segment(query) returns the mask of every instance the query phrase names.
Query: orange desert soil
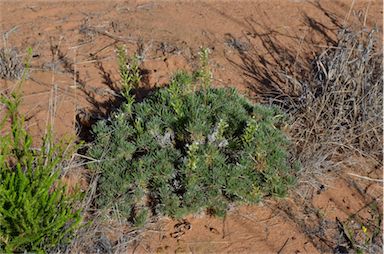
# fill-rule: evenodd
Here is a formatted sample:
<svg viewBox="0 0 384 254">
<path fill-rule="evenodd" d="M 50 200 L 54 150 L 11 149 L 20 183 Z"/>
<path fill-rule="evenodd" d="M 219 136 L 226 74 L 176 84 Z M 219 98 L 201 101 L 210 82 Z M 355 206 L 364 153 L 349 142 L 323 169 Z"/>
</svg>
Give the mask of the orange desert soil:
<svg viewBox="0 0 384 254">
<path fill-rule="evenodd" d="M 143 94 L 166 84 L 172 74 L 179 69 L 193 70 L 198 62 L 198 52 L 201 47 L 207 47 L 211 50 L 210 63 L 214 77 L 213 84 L 218 87 L 235 87 L 251 99 L 257 101 L 259 92 L 268 90 L 270 86 L 278 82 L 276 71 L 302 63 L 298 59 L 312 60 L 316 53 L 336 41 L 338 28 L 344 24 L 352 24 L 360 19 L 370 27 L 377 25 L 382 39 L 382 0 L 364 1 L 342 0 L 316 1 L 284 0 L 220 1 L 85 1 L 0 1 L 0 29 L 3 35 L 0 47 L 15 47 L 23 54 L 29 46 L 33 49 L 32 65 L 30 77 L 23 85 L 23 97 L 22 112 L 26 114 L 28 129 L 37 137 L 42 135 L 48 123 L 53 126 L 56 137 L 79 135 L 87 139 L 90 125 L 96 120 L 103 117 L 117 105 L 119 86 L 115 49 L 117 45 L 125 44 L 130 55 L 138 53 L 142 59 Z M 225 218 L 215 218 L 204 215 L 190 216 L 180 221 L 164 218 L 151 225 L 127 247 L 129 252 L 142 253 L 307 253 L 330 252 L 343 243 L 340 224 L 358 230 L 361 225 L 374 221 L 375 212 L 372 203 L 378 203 L 378 213 L 382 213 L 382 184 L 355 176 L 360 175 L 375 179 L 382 177 L 382 170 L 375 162 L 356 156 L 337 173 L 331 173 L 312 186 L 299 187 L 285 200 L 267 200 L 258 205 L 233 208 Z M 118 243 L 130 229 L 117 229 L 111 226 L 102 234 L 110 243 Z M 0 91 L 14 87 L 15 82 L 0 80 Z M 78 182 L 82 175 L 75 172 L 67 176 L 67 182 Z M 89 249 L 82 252 L 93 252 Z"/>
</svg>

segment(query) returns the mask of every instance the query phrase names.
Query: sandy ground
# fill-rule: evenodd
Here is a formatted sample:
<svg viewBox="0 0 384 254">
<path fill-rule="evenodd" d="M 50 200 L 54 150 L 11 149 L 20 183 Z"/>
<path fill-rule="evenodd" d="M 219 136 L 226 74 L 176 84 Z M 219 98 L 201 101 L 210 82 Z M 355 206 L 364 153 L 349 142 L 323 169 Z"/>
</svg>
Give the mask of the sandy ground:
<svg viewBox="0 0 384 254">
<path fill-rule="evenodd" d="M 57 137 L 79 135 L 86 140 L 90 124 L 114 109 L 119 86 L 115 50 L 116 45 L 126 45 L 130 54 L 138 53 L 142 60 L 143 92 L 165 85 L 172 73 L 180 69 L 190 70 L 196 67 L 199 49 L 206 46 L 211 50 L 210 63 L 214 76 L 214 85 L 220 87 L 233 86 L 257 102 L 257 93 L 282 85 L 277 78 L 277 71 L 286 68 L 292 68 L 303 60 L 312 59 L 315 53 L 335 41 L 338 28 L 347 23 L 353 23 L 360 19 L 370 27 L 377 25 L 382 32 L 382 1 L 345 1 L 256 0 L 252 1 L 43 1 L 0 1 L 0 30 L 4 36 L 0 46 L 17 47 L 22 55 L 29 46 L 33 49 L 31 78 L 23 84 L 23 103 L 22 110 L 27 116 L 28 129 L 36 136 L 41 136 L 48 124 L 52 126 Z M 257 206 L 235 208 L 223 219 L 204 216 L 191 216 L 182 221 L 162 218 L 128 246 L 129 252 L 146 253 L 304 253 L 330 252 L 347 244 L 340 230 L 340 223 L 353 229 L 361 235 L 361 225 L 375 222 L 377 214 L 382 212 L 382 187 L 379 183 L 351 175 L 356 174 L 374 178 L 381 178 L 381 170 L 375 163 L 356 157 L 338 173 L 331 173 L 315 186 L 299 188 L 286 200 L 268 200 Z M 106 237 L 110 243 L 119 243 L 125 231 L 105 232 Z M 0 90 L 14 87 L 14 82 L 0 80 Z M 75 181 L 79 176 L 74 174 L 70 180 Z M 372 204 L 379 202 L 377 212 Z M 382 228 L 380 223 L 369 228 Z"/>
</svg>

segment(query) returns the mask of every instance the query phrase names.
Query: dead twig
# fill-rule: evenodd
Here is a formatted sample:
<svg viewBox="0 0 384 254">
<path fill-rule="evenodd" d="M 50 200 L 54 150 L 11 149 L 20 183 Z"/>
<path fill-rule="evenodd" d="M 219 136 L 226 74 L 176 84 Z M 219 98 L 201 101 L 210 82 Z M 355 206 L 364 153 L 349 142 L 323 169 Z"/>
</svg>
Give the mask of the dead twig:
<svg viewBox="0 0 384 254">
<path fill-rule="evenodd" d="M 369 177 L 363 176 L 353 173 L 348 173 L 346 174 L 351 175 L 365 180 L 377 182 L 383 183 L 384 182 L 383 179 L 374 179 Z"/>
</svg>

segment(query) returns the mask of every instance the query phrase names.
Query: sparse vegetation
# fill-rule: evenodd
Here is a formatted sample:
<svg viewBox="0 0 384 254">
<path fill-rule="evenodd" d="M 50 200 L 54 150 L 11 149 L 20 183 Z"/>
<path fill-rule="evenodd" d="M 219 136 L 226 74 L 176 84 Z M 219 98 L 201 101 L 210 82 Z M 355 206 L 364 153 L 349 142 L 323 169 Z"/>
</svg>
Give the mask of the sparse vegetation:
<svg viewBox="0 0 384 254">
<path fill-rule="evenodd" d="M 370 205 L 365 208 L 370 211 L 371 218 L 367 219 L 362 218 L 359 214 L 353 214 L 343 222 L 337 219 L 338 227 L 346 241 L 348 245 L 348 247 L 356 253 L 380 253 L 382 248 L 382 230 L 381 232 L 383 216 L 378 207 L 378 204 L 375 202 L 371 202 Z"/>
<path fill-rule="evenodd" d="M 258 11 L 256 19 L 249 4 L 230 12 L 222 11 L 228 4 L 216 4 L 202 11 L 191 4 L 169 8 L 155 4 L 119 4 L 103 11 L 104 5 L 93 6 L 91 11 L 82 6 L 84 19 L 73 18 L 76 13 L 71 5 L 64 7 L 65 18 L 57 17 L 48 25 L 44 12 L 47 6 L 38 4 L 28 7 L 27 19 L 36 18 L 30 27 L 23 25 L 9 47 L 7 36 L 19 29 L 11 17 L 4 22 L 3 47 L 0 54 L 0 253 L 60 253 L 193 252 L 251 252 L 267 250 L 279 252 L 381 253 L 383 248 L 382 174 L 383 136 L 383 57 L 380 37 L 383 33 L 364 27 L 374 23 L 378 3 L 370 2 L 365 11 L 355 12 L 355 1 L 349 6 L 315 1 L 297 9 L 300 19 L 287 26 L 278 22 L 291 20 L 287 17 L 270 22 L 269 12 Z M 72 141 L 57 141 L 48 125 L 42 140 L 33 138 L 29 130 L 42 127 L 38 121 L 63 124 L 57 131 L 69 131 L 68 122 L 75 122 L 80 138 L 90 142 L 85 146 L 78 146 Z M 187 14 L 188 21 L 196 19 L 193 25 L 184 26 L 176 19 L 162 19 L 160 24 L 152 25 L 151 21 L 169 14 L 170 10 Z M 210 46 L 199 51 L 200 67 L 192 73 L 181 71 L 173 73 L 179 67 L 189 69 L 188 62 L 196 56 L 192 50 L 202 44 Z M 254 104 L 234 88 L 218 88 L 232 85 L 247 88 L 255 99 L 265 104 Z M 26 92 L 26 106 L 40 102 L 24 115 L 19 112 L 22 99 L 21 84 Z M 36 46 L 36 55 L 29 49 L 27 57 L 18 50 L 26 43 Z M 127 44 L 116 48 L 118 73 L 111 64 L 113 47 L 121 43 Z M 195 32 L 208 22 L 212 27 L 201 28 L 201 34 L 184 37 L 185 27 Z M 132 26 L 125 13 L 142 21 Z M 27 81 L 31 58 L 35 74 Z M 352 22 L 354 14 L 365 24 L 361 27 Z M 287 5 L 282 4 L 274 13 L 283 14 Z M 5 7 L 21 14 L 27 9 L 22 9 Z M 336 16 L 344 10 L 349 12 L 345 18 Z M 262 207 L 247 206 L 263 200 Z M 222 223 L 217 219 L 202 214 L 222 216 Z M 275 201 L 289 193 L 289 199 Z M 127 51 L 134 52 L 138 53 L 129 58 Z M 74 186 L 81 181 L 81 191 Z M 288 231 L 283 234 L 275 226 Z M 33 41 L 37 34 L 40 42 Z M 347 22 L 355 26 L 346 27 Z"/>
<path fill-rule="evenodd" d="M 150 215 L 166 215 L 179 218 L 187 214 L 204 211 L 223 216 L 230 203 L 254 203 L 269 195 L 282 197 L 287 194 L 288 187 L 294 183 L 294 171 L 288 159 L 289 155 L 287 151 L 288 141 L 280 129 L 284 125 L 285 117 L 277 108 L 251 104 L 233 89 L 209 89 L 210 73 L 206 71 L 207 52 L 202 51 L 203 66 L 196 78 L 183 72 L 176 74 L 170 83 L 169 87 L 161 89 L 140 102 L 133 103 L 131 112 L 125 106 L 107 120 L 98 122 L 93 129 L 95 140 L 88 152 L 89 156 L 101 162 L 90 165 L 92 170 L 97 170 L 100 174 L 96 204 L 102 209 L 116 209 L 137 225 L 143 225 Z M 196 89 L 196 84 L 200 84 L 200 89 Z"/>
</svg>

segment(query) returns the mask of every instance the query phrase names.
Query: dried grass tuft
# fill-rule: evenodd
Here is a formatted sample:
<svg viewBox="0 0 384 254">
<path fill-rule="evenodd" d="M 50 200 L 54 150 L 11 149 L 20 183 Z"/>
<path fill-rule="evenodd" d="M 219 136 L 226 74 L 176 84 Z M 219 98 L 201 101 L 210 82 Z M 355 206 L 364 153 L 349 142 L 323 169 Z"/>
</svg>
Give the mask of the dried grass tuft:
<svg viewBox="0 0 384 254">
<path fill-rule="evenodd" d="M 24 72 L 25 67 L 22 59 L 24 59 L 18 53 L 17 49 L 13 48 L 1 48 L 0 51 L 0 78 L 3 79 L 12 80 L 17 79 L 21 79 Z"/>
<path fill-rule="evenodd" d="M 336 166 L 333 159 L 340 161 L 341 157 L 345 158 L 356 152 L 362 155 L 376 159 L 377 163 L 382 163 L 383 133 L 383 117 L 382 113 L 383 101 L 383 81 L 382 76 L 383 70 L 382 53 L 378 47 L 375 29 L 369 30 L 364 28 L 357 31 L 346 28 L 339 30 L 337 46 L 331 46 L 322 52 L 315 60 L 309 75 L 301 80 L 292 76 L 287 76 L 287 80 L 292 88 L 300 84 L 300 96 L 291 97 L 286 100 L 277 102 L 292 115 L 291 133 L 297 144 L 297 153 L 303 164 L 303 170 L 310 170 L 315 173 L 320 173 L 325 169 L 329 170 L 332 166 Z"/>
</svg>

